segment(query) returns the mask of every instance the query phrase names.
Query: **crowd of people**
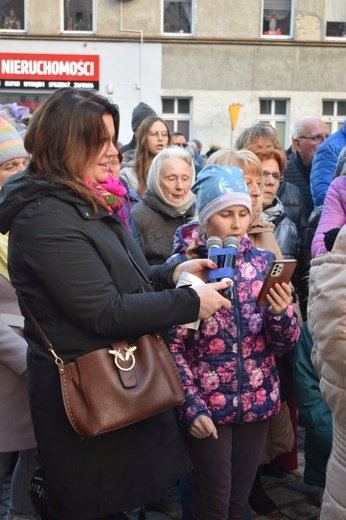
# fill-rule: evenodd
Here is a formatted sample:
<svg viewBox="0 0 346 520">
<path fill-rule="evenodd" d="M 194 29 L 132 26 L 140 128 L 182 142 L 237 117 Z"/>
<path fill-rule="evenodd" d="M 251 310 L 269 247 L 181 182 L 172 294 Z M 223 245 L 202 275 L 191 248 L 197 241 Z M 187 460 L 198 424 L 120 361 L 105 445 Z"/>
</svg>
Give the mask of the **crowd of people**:
<svg viewBox="0 0 346 520">
<path fill-rule="evenodd" d="M 64 88 L 55 91 L 33 114 L 15 103 L 0 107 L 0 364 L 2 403 L 0 434 L 0 486 L 8 471 L 12 473 L 8 520 L 113 520 L 126 518 L 127 512 L 158 500 L 169 487 L 180 482 L 183 520 L 249 520 L 253 510 L 262 515 L 274 512 L 277 506 L 262 488 L 261 475 L 281 476 L 297 468 L 297 423 L 305 428 L 305 483 L 320 488 L 321 520 L 345 519 L 344 476 L 346 446 L 344 324 L 346 318 L 342 303 L 344 285 L 346 204 L 346 125 L 330 137 L 327 125 L 319 117 L 304 116 L 294 124 L 290 149 L 284 150 L 273 126 L 257 123 L 242 131 L 232 149 L 212 146 L 204 153 L 201 141 L 171 130 L 169 124 L 143 101 L 132 110 L 133 137 L 126 146 L 118 142 L 119 110 L 112 102 L 92 91 Z M 21 296 L 65 363 L 121 339 L 132 343 L 143 334 L 160 332 L 179 372 L 186 397 L 184 404 L 112 432 L 81 440 L 67 419 L 55 365 L 17 296 Z M 290 283 L 276 283 L 266 296 L 266 305 L 259 305 L 256 299 L 273 260 L 297 259 L 297 268 Z M 212 283 L 206 283 L 211 271 L 218 272 L 215 257 L 209 258 L 210 240 L 217 240 L 223 252 L 229 236 L 239 244 L 234 260 L 232 280 L 214 276 Z M 27 488 L 38 467 L 46 488 L 45 514 L 31 499 Z M 176 285 L 184 272 L 201 279 L 197 285 Z"/>
</svg>

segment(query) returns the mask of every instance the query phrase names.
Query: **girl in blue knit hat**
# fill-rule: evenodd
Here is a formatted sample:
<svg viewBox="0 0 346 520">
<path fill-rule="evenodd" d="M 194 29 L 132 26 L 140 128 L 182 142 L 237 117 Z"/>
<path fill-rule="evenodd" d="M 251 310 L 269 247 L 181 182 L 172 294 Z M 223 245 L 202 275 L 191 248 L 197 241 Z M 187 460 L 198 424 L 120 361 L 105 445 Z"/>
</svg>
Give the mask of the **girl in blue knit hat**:
<svg viewBox="0 0 346 520">
<path fill-rule="evenodd" d="M 195 520 L 244 520 L 248 499 L 266 437 L 269 418 L 275 416 L 280 408 L 280 395 L 279 380 L 274 356 L 294 347 L 299 336 L 299 324 L 291 302 L 291 290 L 288 284 L 276 284 L 267 297 L 270 305 L 261 307 L 256 305 L 256 299 L 271 263 L 275 258 L 271 252 L 254 248 L 246 234 L 251 215 L 252 202 L 240 168 L 210 164 L 201 171 L 192 189 L 196 196 L 200 228 L 195 240 L 186 252 L 187 257 L 207 257 L 206 240 L 212 236 L 218 236 L 222 242 L 228 237 L 233 236 L 241 242 L 236 256 L 231 310 L 221 309 L 208 319 L 202 320 L 197 331 L 178 326 L 170 330 L 171 352 L 179 369 L 186 393 L 186 401 L 177 410 L 179 420 L 186 433 L 186 440 L 194 467 L 192 474 L 195 498 Z"/>
</svg>

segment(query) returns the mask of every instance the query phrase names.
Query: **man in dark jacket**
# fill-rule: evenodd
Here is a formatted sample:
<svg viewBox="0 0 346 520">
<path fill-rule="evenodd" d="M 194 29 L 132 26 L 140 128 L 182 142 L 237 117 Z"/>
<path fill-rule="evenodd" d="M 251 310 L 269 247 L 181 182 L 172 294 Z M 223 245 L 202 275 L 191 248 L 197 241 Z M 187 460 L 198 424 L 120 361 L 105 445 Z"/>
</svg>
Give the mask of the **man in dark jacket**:
<svg viewBox="0 0 346 520">
<path fill-rule="evenodd" d="M 313 158 L 319 146 L 329 135 L 329 131 L 327 125 L 320 118 L 307 116 L 300 119 L 294 124 L 292 136 L 292 146 L 293 152 L 290 156 L 284 171 L 285 180 L 297 186 L 300 190 L 304 200 L 306 221 L 308 219 L 314 207 L 313 201 L 310 189 L 310 175 Z"/>
</svg>

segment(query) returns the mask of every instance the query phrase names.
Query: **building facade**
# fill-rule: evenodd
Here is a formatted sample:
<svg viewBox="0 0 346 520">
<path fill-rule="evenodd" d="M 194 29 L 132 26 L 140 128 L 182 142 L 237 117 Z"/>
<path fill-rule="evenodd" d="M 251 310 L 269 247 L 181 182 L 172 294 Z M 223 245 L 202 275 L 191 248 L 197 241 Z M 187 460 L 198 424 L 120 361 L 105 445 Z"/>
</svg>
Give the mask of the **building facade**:
<svg viewBox="0 0 346 520">
<path fill-rule="evenodd" d="M 145 101 L 167 120 L 172 129 L 182 131 L 187 139 L 201 139 L 205 152 L 212 144 L 223 147 L 231 145 L 243 129 L 259 121 L 268 122 L 275 126 L 284 146 L 288 146 L 294 121 L 305 115 L 315 115 L 325 120 L 333 133 L 341 126 L 346 117 L 346 82 L 344 68 L 346 56 L 346 0 L 231 0 L 90 0 L 45 0 L 44 4 L 31 0 L 0 0 L 0 103 L 11 102 L 25 103 L 33 109 L 54 89 L 65 85 L 96 89 L 119 105 L 121 117 L 120 141 L 124 143 L 130 140 L 132 132 L 130 123 L 132 108 L 141 101 Z M 237 118 L 231 124 L 230 107 L 236 107 Z"/>
</svg>

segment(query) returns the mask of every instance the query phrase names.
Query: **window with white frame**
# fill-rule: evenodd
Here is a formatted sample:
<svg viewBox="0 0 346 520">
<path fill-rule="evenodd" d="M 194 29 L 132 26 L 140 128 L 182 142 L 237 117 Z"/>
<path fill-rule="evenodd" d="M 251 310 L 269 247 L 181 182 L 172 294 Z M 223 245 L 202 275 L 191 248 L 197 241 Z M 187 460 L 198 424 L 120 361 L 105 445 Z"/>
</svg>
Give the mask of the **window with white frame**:
<svg viewBox="0 0 346 520">
<path fill-rule="evenodd" d="M 25 30 L 25 0 L 14 0 L 10 2 L 5 0 L 0 0 L 0 29 L 3 31 L 21 31 Z"/>
<path fill-rule="evenodd" d="M 190 98 L 162 98 L 162 117 L 165 121 L 169 128 L 170 132 L 181 132 L 184 136 L 187 142 L 190 138 L 192 115 L 191 107 L 192 103 Z"/>
<path fill-rule="evenodd" d="M 337 38 L 346 38 L 346 0 L 327 0 L 326 30 L 326 37 Z"/>
<path fill-rule="evenodd" d="M 93 0 L 64 0 L 64 31 L 74 31 L 93 32 L 93 12 L 94 4 Z"/>
<path fill-rule="evenodd" d="M 262 36 L 273 38 L 290 38 L 293 34 L 293 28 L 294 0 L 263 0 L 262 32 Z"/>
<path fill-rule="evenodd" d="M 163 34 L 186 35 L 193 35 L 193 24 L 194 4 L 195 0 L 163 0 Z"/>
<path fill-rule="evenodd" d="M 335 132 L 340 129 L 343 125 L 346 119 L 346 100 L 323 100 L 322 105 L 322 119 L 327 125 L 331 134 Z"/>
<path fill-rule="evenodd" d="M 259 122 L 261 123 L 270 124 L 276 131 L 279 139 L 283 147 L 287 147 L 289 138 L 288 134 L 289 120 L 289 101 L 286 99 L 260 99 L 259 104 Z"/>
</svg>

